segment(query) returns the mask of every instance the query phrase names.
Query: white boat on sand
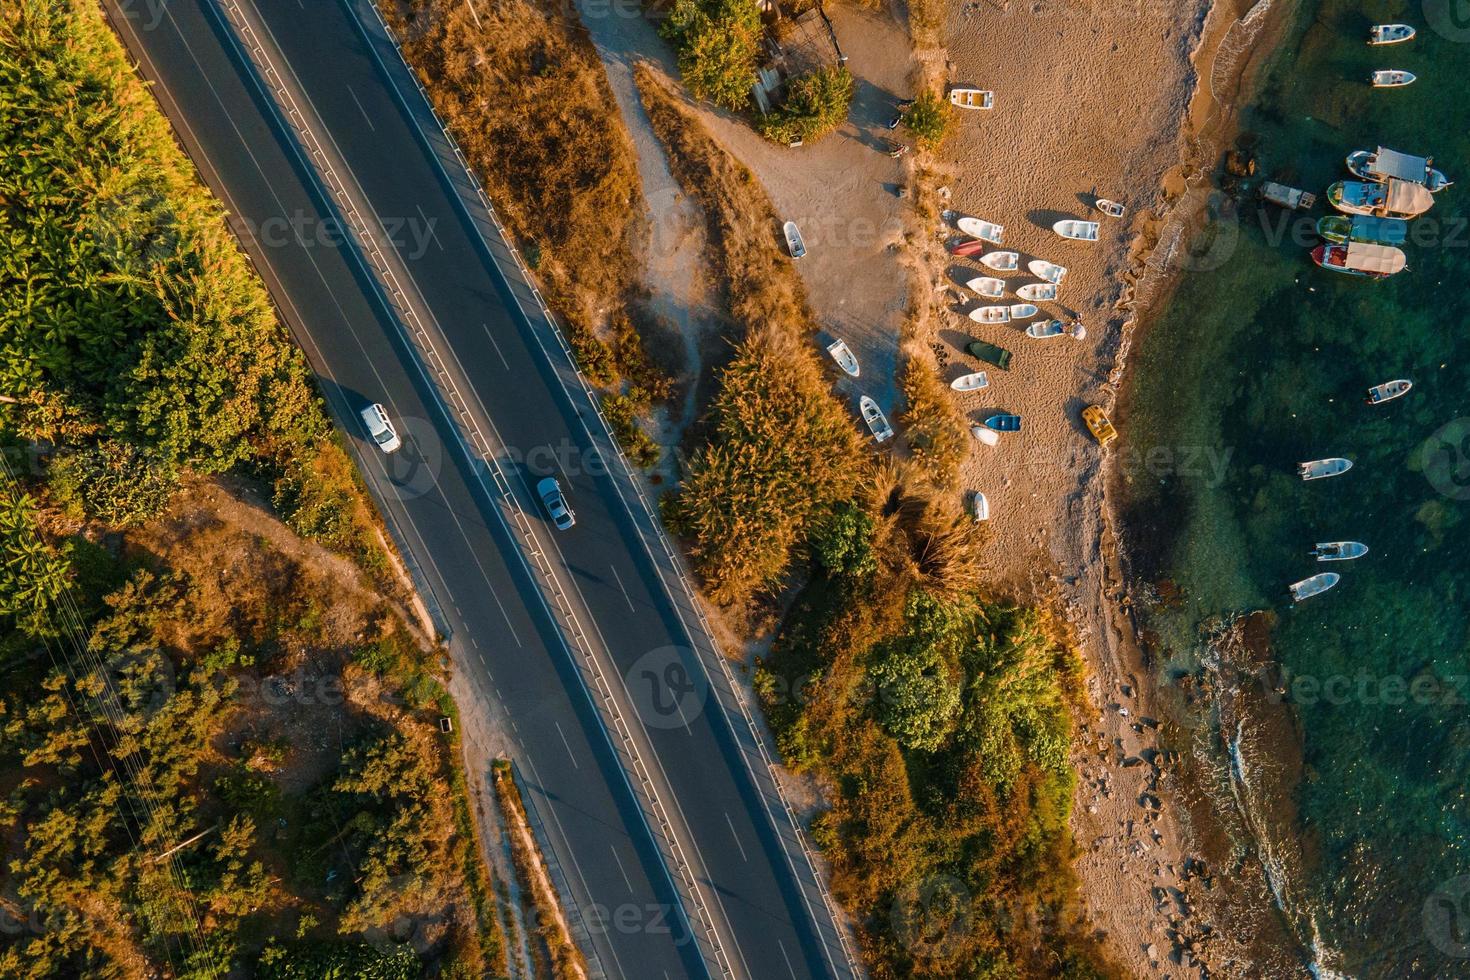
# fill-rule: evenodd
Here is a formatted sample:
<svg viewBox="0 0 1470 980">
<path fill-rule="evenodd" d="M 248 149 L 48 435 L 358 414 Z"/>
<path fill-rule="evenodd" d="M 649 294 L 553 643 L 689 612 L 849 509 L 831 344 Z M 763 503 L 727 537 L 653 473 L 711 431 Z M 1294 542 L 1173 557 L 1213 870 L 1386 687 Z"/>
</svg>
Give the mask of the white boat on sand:
<svg viewBox="0 0 1470 980">
<path fill-rule="evenodd" d="M 1028 262 L 1028 269 L 1034 275 L 1053 284 L 1060 284 L 1067 272 L 1066 268 L 1044 260 L 1034 259 Z"/>
<path fill-rule="evenodd" d="M 1074 321 L 1069 326 L 1056 319 L 1033 322 L 1026 329 L 1027 336 L 1038 339 L 1045 339 L 1067 335 L 1079 340 L 1085 338 L 1087 332 L 1080 321 Z"/>
<path fill-rule="evenodd" d="M 876 441 L 882 443 L 893 436 L 893 432 L 884 414 L 875 401 L 867 395 L 862 395 L 860 399 L 861 412 L 865 422 Z"/>
<path fill-rule="evenodd" d="M 1352 560 L 1366 555 L 1369 550 L 1368 546 L 1362 543 L 1353 541 L 1339 541 L 1335 542 L 1318 543 L 1310 555 L 1320 562 L 1329 561 Z"/>
<path fill-rule="evenodd" d="M 979 522 L 988 520 L 990 513 L 989 503 L 983 492 L 975 491 L 971 502 L 972 512 L 976 521 Z"/>
<path fill-rule="evenodd" d="M 952 89 L 949 94 L 949 101 L 958 108 L 990 110 L 994 107 L 994 95 L 993 91 L 964 87 Z"/>
<path fill-rule="evenodd" d="M 789 253 L 793 259 L 799 259 L 807 253 L 797 224 L 792 221 L 786 221 L 783 226 L 783 232 Z"/>
<path fill-rule="evenodd" d="M 1005 284 L 1003 280 L 991 277 L 979 277 L 968 280 L 966 284 L 968 288 L 982 297 L 991 298 L 1000 298 L 1004 293 Z"/>
<path fill-rule="evenodd" d="M 1086 241 L 1097 241 L 1099 234 L 1099 223 L 1072 219 L 1068 219 L 1055 222 L 1052 227 L 1054 232 L 1061 237 L 1073 240 Z"/>
<path fill-rule="evenodd" d="M 1347 472 L 1353 464 L 1351 460 L 1344 458 L 1326 458 L 1307 462 L 1299 463 L 1298 473 L 1303 480 L 1307 481 L 1337 476 Z"/>
<path fill-rule="evenodd" d="M 976 308 L 969 313 L 969 319 L 979 323 L 1005 323 L 1010 321 L 1010 307 L 997 305 Z"/>
<path fill-rule="evenodd" d="M 1374 88 L 1384 88 L 1403 87 L 1411 84 L 1417 79 L 1413 73 L 1403 70 L 1375 70 L 1370 77 L 1371 83 Z"/>
<path fill-rule="evenodd" d="M 828 352 L 845 373 L 853 377 L 858 377 L 860 373 L 860 367 L 856 357 L 844 340 L 838 339 L 826 348 Z"/>
<path fill-rule="evenodd" d="M 1320 594 L 1335 586 L 1340 580 L 1341 576 L 1336 573 L 1322 573 L 1292 584 L 1289 588 L 1293 601 L 1299 601 Z"/>
<path fill-rule="evenodd" d="M 1056 299 L 1059 287 L 1056 283 L 1046 282 L 1027 284 L 1016 289 L 1016 294 L 1019 298 L 1030 301 L 1050 301 Z"/>
<path fill-rule="evenodd" d="M 1404 396 L 1413 388 L 1413 382 L 1407 379 L 1397 379 L 1369 388 L 1366 403 L 1370 405 L 1381 404 Z"/>
<path fill-rule="evenodd" d="M 988 385 L 988 379 L 986 373 L 982 371 L 964 375 L 953 380 L 950 385 L 953 390 L 960 391 L 972 391 L 982 389 Z"/>
<path fill-rule="evenodd" d="M 972 217 L 961 217 L 956 222 L 956 226 L 962 233 L 992 244 L 1001 245 L 1004 232 L 1004 226 Z"/>
<path fill-rule="evenodd" d="M 1124 214 L 1127 208 L 1121 203 L 1103 198 L 1099 198 L 1093 203 L 1097 210 L 1113 218 L 1121 218 Z"/>
<path fill-rule="evenodd" d="M 1000 437 L 998 433 L 984 426 L 976 425 L 972 425 L 970 430 L 977 440 L 988 446 L 995 446 L 999 443 Z"/>
<path fill-rule="evenodd" d="M 1374 25 L 1370 30 L 1368 45 L 1373 46 L 1378 46 L 1402 43 L 1412 40 L 1416 35 L 1416 30 L 1412 25 L 1397 23 Z"/>
<path fill-rule="evenodd" d="M 995 251 L 987 254 L 980 258 L 980 263 L 995 271 L 1014 271 L 1019 265 L 1019 253 L 1012 251 Z"/>
<path fill-rule="evenodd" d="M 1025 303 L 1027 304 L 1014 304 L 1010 306 L 1010 312 L 1011 318 L 1016 320 L 1025 319 L 1036 315 L 1039 309 L 1033 304 Z"/>
</svg>

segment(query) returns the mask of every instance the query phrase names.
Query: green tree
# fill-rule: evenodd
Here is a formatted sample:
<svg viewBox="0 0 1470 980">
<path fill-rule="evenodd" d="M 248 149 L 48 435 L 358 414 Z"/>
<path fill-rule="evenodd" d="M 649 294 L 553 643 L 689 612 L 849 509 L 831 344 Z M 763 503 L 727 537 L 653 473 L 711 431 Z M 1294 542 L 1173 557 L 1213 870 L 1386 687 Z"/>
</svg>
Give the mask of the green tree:
<svg viewBox="0 0 1470 980">
<path fill-rule="evenodd" d="M 34 501 L 0 477 L 0 616 L 12 617 L 20 628 L 33 635 L 50 635 L 53 610 L 67 587 L 71 566 L 64 556 L 58 554 L 41 539 L 35 524 L 36 510 Z"/>
<path fill-rule="evenodd" d="M 759 8 L 754 0 L 677 0 L 660 29 L 662 35 L 675 46 L 680 74 L 694 96 L 734 111 L 747 107 L 755 81 L 762 32 Z"/>
<path fill-rule="evenodd" d="M 826 66 L 791 80 L 787 84 L 785 96 L 780 106 L 759 121 L 759 128 L 763 135 L 776 142 L 789 143 L 797 141 L 812 142 L 834 131 L 846 121 L 856 85 L 846 66 Z"/>
<path fill-rule="evenodd" d="M 932 92 L 926 92 L 920 94 L 903 114 L 903 123 L 914 135 L 919 146 L 926 149 L 934 149 L 938 147 L 946 135 L 950 119 L 950 108 L 948 103 Z"/>
</svg>

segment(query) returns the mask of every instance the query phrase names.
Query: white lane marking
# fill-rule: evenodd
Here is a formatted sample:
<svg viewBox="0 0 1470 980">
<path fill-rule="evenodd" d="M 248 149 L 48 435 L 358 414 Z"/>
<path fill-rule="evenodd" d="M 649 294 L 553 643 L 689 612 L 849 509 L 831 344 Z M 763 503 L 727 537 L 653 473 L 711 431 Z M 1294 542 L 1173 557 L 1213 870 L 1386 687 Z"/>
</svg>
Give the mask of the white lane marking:
<svg viewBox="0 0 1470 980">
<path fill-rule="evenodd" d="M 416 204 L 415 206 L 425 227 L 428 231 L 431 239 L 438 247 L 441 252 L 446 251 L 442 243 L 437 236 L 437 231 L 436 222 L 430 219 L 427 214 L 421 206 Z"/>
<path fill-rule="evenodd" d="M 615 847 L 609 845 L 612 854 L 630 894 L 634 893 L 634 889 L 618 854 Z"/>
<path fill-rule="evenodd" d="M 345 85 L 346 88 L 370 129 L 371 131 L 376 132 L 376 129 L 364 106 L 356 95 L 351 85 Z"/>
<path fill-rule="evenodd" d="M 492 332 L 490 330 L 487 324 L 482 321 L 482 328 L 497 354 L 501 360 L 505 370 L 511 370 L 508 362 Z"/>
<path fill-rule="evenodd" d="M 635 607 L 626 588 L 623 583 L 615 566 L 610 565 L 613 575 L 628 605 L 630 611 L 636 611 Z"/>
<path fill-rule="evenodd" d="M 569 743 L 558 720 L 553 722 L 558 732 L 561 737 L 569 757 L 575 767 L 579 769 L 580 767 L 576 760 Z"/>
<path fill-rule="evenodd" d="M 784 959 L 792 980 L 799 980 L 799 979 L 785 948 L 783 943 L 778 937 L 777 943 Z"/>
<path fill-rule="evenodd" d="M 724 815 L 731 832 L 734 840 L 743 860 L 748 864 L 748 858 L 733 823 L 733 822 L 727 810 Z"/>
</svg>

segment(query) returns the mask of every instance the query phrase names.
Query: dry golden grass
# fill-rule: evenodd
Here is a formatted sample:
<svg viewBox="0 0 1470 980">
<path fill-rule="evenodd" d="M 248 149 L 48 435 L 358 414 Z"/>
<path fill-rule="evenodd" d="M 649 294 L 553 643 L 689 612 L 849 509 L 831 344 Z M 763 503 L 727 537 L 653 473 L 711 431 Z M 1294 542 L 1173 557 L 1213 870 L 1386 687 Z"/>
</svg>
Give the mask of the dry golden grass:
<svg viewBox="0 0 1470 980">
<path fill-rule="evenodd" d="M 907 405 L 900 419 L 913 464 L 939 489 L 953 489 L 958 478 L 959 468 L 966 456 L 968 437 L 964 418 L 950 393 L 925 358 L 911 355 L 906 362 L 900 384 Z"/>
</svg>

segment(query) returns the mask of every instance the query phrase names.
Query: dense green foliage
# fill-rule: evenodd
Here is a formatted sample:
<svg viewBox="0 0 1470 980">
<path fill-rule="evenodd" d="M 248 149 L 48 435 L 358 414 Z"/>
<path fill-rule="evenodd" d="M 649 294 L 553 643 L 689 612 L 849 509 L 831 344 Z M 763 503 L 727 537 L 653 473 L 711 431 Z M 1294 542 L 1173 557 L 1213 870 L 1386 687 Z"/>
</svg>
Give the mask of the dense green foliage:
<svg viewBox="0 0 1470 980">
<path fill-rule="evenodd" d="M 902 121 L 906 128 L 913 133 L 917 142 L 922 149 L 934 149 L 938 147 L 947 133 L 951 111 L 948 102 L 932 92 L 927 91 L 920 94 L 903 113 Z"/>
<path fill-rule="evenodd" d="M 845 122 L 854 95 L 855 83 L 849 70 L 844 65 L 823 67 L 788 81 L 782 103 L 759 121 L 758 128 L 765 137 L 779 143 L 806 142 L 814 141 L 834 131 Z"/>
<path fill-rule="evenodd" d="M 7 479 L 0 480 L 0 619 L 9 617 L 31 634 L 42 636 L 51 635 L 50 619 L 57 601 L 67 586 L 69 569 L 65 561 L 35 535 L 35 503 L 30 497 L 15 490 Z"/>
<path fill-rule="evenodd" d="M 680 74 L 694 96 L 736 112 L 749 104 L 756 75 L 762 30 L 759 9 L 755 0 L 675 0 L 659 31 L 675 47 Z"/>
<path fill-rule="evenodd" d="M 1080 666 L 1075 656 L 1052 638 L 1040 612 L 984 599 L 960 572 L 979 546 L 971 521 L 893 490 L 870 510 L 848 505 L 817 527 L 811 550 L 818 566 L 757 675 L 757 687 L 788 765 L 820 775 L 831 787 L 832 809 L 818 818 L 813 832 L 832 863 L 834 889 L 858 920 L 865 956 L 875 979 L 936 978 L 1103 977 L 1117 975 L 1099 956 L 1075 912 L 1068 819 L 1074 780 L 1069 764 L 1070 704 L 1077 694 Z"/>
</svg>

